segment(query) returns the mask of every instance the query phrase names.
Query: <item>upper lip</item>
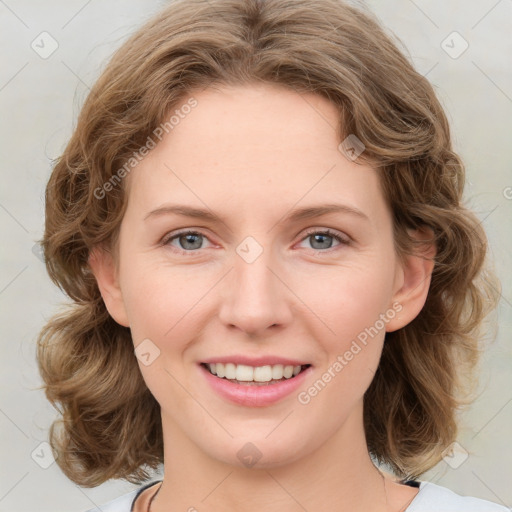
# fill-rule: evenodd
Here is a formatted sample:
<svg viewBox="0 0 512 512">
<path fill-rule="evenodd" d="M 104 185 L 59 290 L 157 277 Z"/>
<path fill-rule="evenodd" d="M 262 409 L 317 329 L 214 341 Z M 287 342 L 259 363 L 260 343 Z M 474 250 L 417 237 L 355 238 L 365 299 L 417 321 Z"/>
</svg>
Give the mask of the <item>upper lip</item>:
<svg viewBox="0 0 512 512">
<path fill-rule="evenodd" d="M 206 364 L 223 363 L 230 363 L 257 367 L 269 365 L 276 365 L 280 364 L 284 366 L 299 366 L 310 364 L 306 362 L 295 359 L 288 358 L 277 356 L 271 356 L 249 357 L 245 355 L 229 355 L 225 356 L 219 356 L 201 361 Z"/>
</svg>

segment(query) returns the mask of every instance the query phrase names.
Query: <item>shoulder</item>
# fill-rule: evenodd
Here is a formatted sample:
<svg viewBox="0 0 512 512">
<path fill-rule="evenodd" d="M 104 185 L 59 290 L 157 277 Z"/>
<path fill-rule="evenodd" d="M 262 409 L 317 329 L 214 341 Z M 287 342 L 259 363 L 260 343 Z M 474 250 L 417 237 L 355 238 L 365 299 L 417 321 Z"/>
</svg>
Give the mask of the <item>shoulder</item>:
<svg viewBox="0 0 512 512">
<path fill-rule="evenodd" d="M 132 512 L 133 503 L 138 496 L 146 489 L 161 481 L 156 481 L 144 485 L 139 488 L 134 490 L 127 494 L 121 496 L 102 505 L 92 509 L 87 510 L 86 512 Z"/>
<path fill-rule="evenodd" d="M 96 508 L 85 511 L 87 512 L 130 512 L 132 504 L 139 490 L 136 490 L 131 492 L 113 500 Z"/>
<path fill-rule="evenodd" d="M 461 496 L 447 488 L 425 481 L 421 481 L 418 493 L 410 505 L 405 512 L 432 512 L 440 510 L 444 512 L 510 512 L 510 508 L 485 500 L 468 496 Z M 130 512 L 133 502 L 137 495 L 153 483 L 131 492 L 113 500 L 104 505 L 99 508 L 91 509 L 85 512 Z"/>
<path fill-rule="evenodd" d="M 447 488 L 425 481 L 421 481 L 418 493 L 405 512 L 432 512 L 440 510 L 444 512 L 510 512 L 509 508 L 489 501 L 473 497 L 459 495 Z"/>
</svg>

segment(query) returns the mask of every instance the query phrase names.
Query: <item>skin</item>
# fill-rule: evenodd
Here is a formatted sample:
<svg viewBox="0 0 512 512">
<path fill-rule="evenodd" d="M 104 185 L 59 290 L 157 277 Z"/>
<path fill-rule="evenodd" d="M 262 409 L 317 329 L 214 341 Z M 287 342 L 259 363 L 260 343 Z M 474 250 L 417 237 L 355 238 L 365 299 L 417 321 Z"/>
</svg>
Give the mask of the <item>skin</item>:
<svg viewBox="0 0 512 512">
<path fill-rule="evenodd" d="M 109 312 L 119 324 L 130 327 L 135 347 L 148 338 L 161 352 L 148 367 L 138 361 L 144 380 L 161 407 L 165 453 L 165 475 L 161 490 L 151 506 L 152 512 L 175 510 L 236 511 L 392 511 L 402 510 L 419 490 L 399 484 L 386 474 L 386 484 L 369 457 L 363 429 L 363 398 L 378 365 L 386 333 L 407 325 L 419 313 L 426 300 L 433 264 L 433 247 L 400 263 L 393 246 L 392 218 L 379 184 L 378 170 L 349 160 L 338 148 L 336 108 L 327 100 L 314 94 L 302 94 L 274 85 L 246 85 L 193 92 L 198 104 L 133 170 L 127 179 L 130 199 L 120 232 L 118 261 L 97 247 L 89 260 Z M 300 392 L 312 385 L 364 329 L 374 325 L 380 314 L 392 309 L 395 302 L 403 308 L 306 406 L 297 401 L 297 392 L 268 407 L 245 407 L 228 402 L 211 390 L 197 364 L 213 356 L 233 354 L 290 356 L 311 363 L 314 368 Z M 368 219 L 345 213 L 334 213 L 292 224 L 281 221 L 293 208 L 337 202 L 361 210 Z M 165 203 L 178 203 L 208 209 L 222 216 L 224 223 L 172 215 L 144 216 Z M 263 253 L 251 264 L 237 254 L 236 249 L 250 235 L 262 246 Z M 236 454 L 249 441 L 263 454 L 255 467 L 245 467 Z M 188 227 L 204 235 L 189 240 L 177 237 L 163 246 L 162 238 Z M 347 246 L 328 236 L 324 241 L 306 232 L 322 233 L 326 228 L 352 240 Z"/>
</svg>

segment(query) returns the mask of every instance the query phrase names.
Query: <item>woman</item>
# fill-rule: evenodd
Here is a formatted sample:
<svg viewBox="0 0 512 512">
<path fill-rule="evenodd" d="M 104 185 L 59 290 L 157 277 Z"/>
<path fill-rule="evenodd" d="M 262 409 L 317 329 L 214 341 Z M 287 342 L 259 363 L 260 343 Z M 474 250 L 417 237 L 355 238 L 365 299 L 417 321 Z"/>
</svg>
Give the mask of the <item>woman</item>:
<svg viewBox="0 0 512 512">
<path fill-rule="evenodd" d="M 463 383 L 476 364 L 481 321 L 496 299 L 492 275 L 485 270 L 486 237 L 476 217 L 461 205 L 465 168 L 452 148 L 448 122 L 429 82 L 415 70 L 370 14 L 335 0 L 193 0 L 173 2 L 133 36 L 117 52 L 87 98 L 71 140 L 55 166 L 47 187 L 44 250 L 49 274 L 75 303 L 50 321 L 40 334 L 38 358 L 49 401 L 60 406 L 63 418 L 52 426 L 50 440 L 64 474 L 79 485 L 96 486 L 115 477 L 141 484 L 163 463 L 165 476 L 100 508 L 107 511 L 232 510 L 315 510 L 410 512 L 507 510 L 501 506 L 416 479 L 442 459 L 457 439 L 456 411 L 469 395 Z M 376 467 L 386 464 L 393 474 Z"/>
</svg>

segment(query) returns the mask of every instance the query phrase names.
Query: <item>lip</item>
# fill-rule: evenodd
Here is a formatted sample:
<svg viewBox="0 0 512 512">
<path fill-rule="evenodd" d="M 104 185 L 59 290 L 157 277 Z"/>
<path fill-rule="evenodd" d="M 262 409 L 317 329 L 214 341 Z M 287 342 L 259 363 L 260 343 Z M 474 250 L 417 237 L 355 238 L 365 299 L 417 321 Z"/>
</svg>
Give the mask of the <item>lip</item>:
<svg viewBox="0 0 512 512">
<path fill-rule="evenodd" d="M 277 356 L 262 356 L 253 358 L 243 355 L 230 355 L 232 356 L 216 357 L 201 361 L 203 363 L 209 364 L 218 363 L 229 363 L 238 364 L 256 367 L 261 366 L 282 364 L 283 365 L 299 366 L 310 364 L 308 361 L 301 361 L 294 359 L 285 358 Z"/>
<path fill-rule="evenodd" d="M 234 383 L 226 379 L 217 377 L 209 372 L 210 371 L 199 363 L 199 368 L 208 383 L 215 392 L 223 398 L 238 405 L 249 407 L 264 407 L 275 403 L 283 399 L 291 394 L 301 386 L 306 378 L 313 370 L 313 366 L 310 366 L 294 377 L 279 382 L 279 383 L 260 386 L 256 385 L 247 385 Z M 222 359 L 217 358 L 220 363 Z M 273 364 L 283 364 L 279 362 Z M 232 362 L 224 360 L 226 362 Z"/>
</svg>

